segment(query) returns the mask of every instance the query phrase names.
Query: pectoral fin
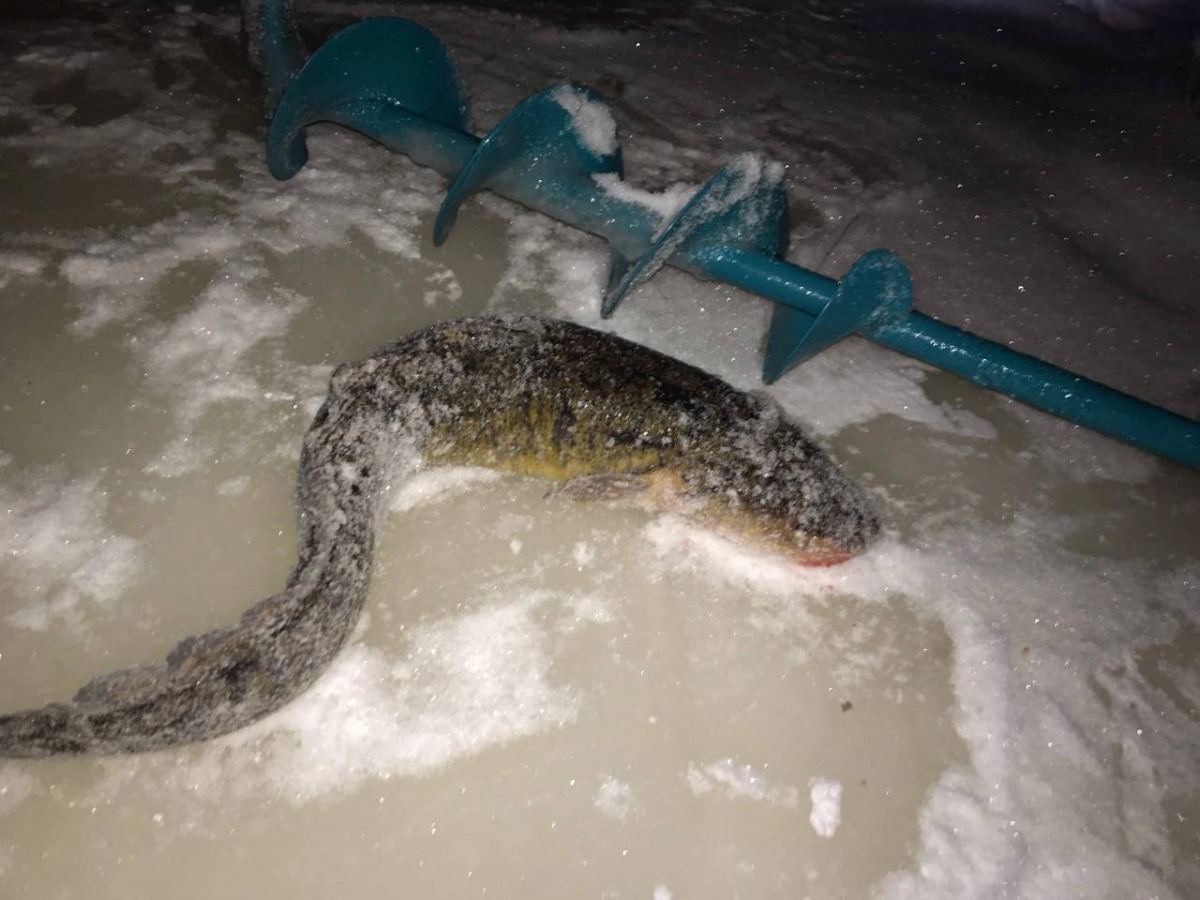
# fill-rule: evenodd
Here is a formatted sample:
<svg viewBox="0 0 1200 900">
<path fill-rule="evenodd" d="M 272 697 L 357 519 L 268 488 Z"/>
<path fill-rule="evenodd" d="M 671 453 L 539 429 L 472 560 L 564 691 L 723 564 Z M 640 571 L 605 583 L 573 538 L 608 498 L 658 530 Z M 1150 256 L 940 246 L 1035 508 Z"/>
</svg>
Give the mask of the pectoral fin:
<svg viewBox="0 0 1200 900">
<path fill-rule="evenodd" d="M 613 473 L 592 473 L 577 476 L 567 480 L 556 487 L 548 496 L 563 495 L 578 501 L 615 501 L 637 499 L 645 495 L 652 485 L 652 479 L 647 474 Z"/>
</svg>

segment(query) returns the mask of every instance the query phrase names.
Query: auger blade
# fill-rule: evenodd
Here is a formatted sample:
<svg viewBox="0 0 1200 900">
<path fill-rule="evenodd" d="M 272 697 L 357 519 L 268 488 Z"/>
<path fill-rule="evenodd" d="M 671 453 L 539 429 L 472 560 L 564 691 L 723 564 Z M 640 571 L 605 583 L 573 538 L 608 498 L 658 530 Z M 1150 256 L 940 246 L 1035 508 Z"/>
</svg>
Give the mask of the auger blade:
<svg viewBox="0 0 1200 900">
<path fill-rule="evenodd" d="M 772 383 L 789 368 L 814 355 L 843 337 L 856 331 L 869 331 L 872 327 L 903 318 L 912 306 L 912 286 L 907 268 L 895 254 L 878 248 L 863 255 L 839 283 L 835 293 L 815 319 L 802 312 L 783 305 L 776 306 L 769 332 L 763 370 L 764 382 Z"/>
<path fill-rule="evenodd" d="M 392 149 L 412 154 L 415 143 L 430 140 L 431 123 L 459 131 L 466 130 L 466 103 L 457 70 L 440 40 L 422 26 L 401 18 L 368 19 L 349 27 L 329 39 L 308 60 L 285 90 L 276 108 L 267 139 L 267 162 L 272 175 L 283 180 L 296 174 L 308 160 L 304 129 L 316 122 L 333 122 L 356 130 Z"/>
<path fill-rule="evenodd" d="M 602 297 L 607 297 L 613 293 L 623 280 L 630 266 L 630 260 L 614 248 L 610 255 L 609 277 Z"/>
<path fill-rule="evenodd" d="M 712 257 L 731 250 L 750 250 L 770 256 L 782 256 L 788 242 L 787 196 L 782 184 L 782 166 L 757 154 L 746 153 L 740 156 L 710 179 L 659 234 L 645 254 L 636 260 L 614 288 L 605 295 L 601 315 L 608 319 L 631 291 L 654 275 L 664 265 L 680 256 L 702 268 Z"/>
<path fill-rule="evenodd" d="M 622 154 L 616 140 L 615 122 L 601 98 L 584 88 L 564 83 L 530 97 L 517 106 L 484 138 L 450 187 L 436 217 L 433 240 L 436 247 L 442 245 L 455 221 L 460 204 L 473 192 L 502 183 L 506 177 L 542 186 L 544 190 L 558 195 L 549 199 L 567 204 L 596 190 L 592 174 L 614 174 L 623 178 Z"/>
<path fill-rule="evenodd" d="M 841 283 L 786 261 L 787 203 L 780 165 L 748 153 L 714 176 L 664 228 L 661 200 L 622 183 L 615 125 L 606 107 L 587 91 L 568 87 L 536 97 L 497 127 L 484 143 L 466 131 L 465 96 L 444 45 L 422 27 L 402 19 L 371 19 L 336 34 L 291 78 L 305 52 L 294 29 L 290 0 L 245 0 L 248 46 L 270 96 L 287 84 L 268 137 L 268 165 L 276 178 L 290 178 L 306 163 L 305 127 L 316 121 L 329 121 L 350 127 L 455 180 L 437 221 L 437 240 L 445 240 L 463 198 L 483 187 L 608 240 L 614 261 L 601 313 L 608 318 L 629 293 L 668 263 L 700 277 L 720 279 L 777 303 L 763 373 L 767 383 L 852 331 L 1042 409 L 1200 469 L 1200 424 L 911 310 L 912 290 L 908 272 L 898 258 L 886 251 L 873 251 L 860 260 Z"/>
</svg>

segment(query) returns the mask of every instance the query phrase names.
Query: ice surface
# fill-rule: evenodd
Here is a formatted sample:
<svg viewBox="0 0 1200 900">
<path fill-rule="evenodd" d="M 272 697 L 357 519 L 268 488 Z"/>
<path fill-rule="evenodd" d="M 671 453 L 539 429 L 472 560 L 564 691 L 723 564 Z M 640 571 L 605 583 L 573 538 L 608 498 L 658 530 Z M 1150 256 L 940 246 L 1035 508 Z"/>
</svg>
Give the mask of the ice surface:
<svg viewBox="0 0 1200 900">
<path fill-rule="evenodd" d="M 38 783 L 35 777 L 27 772 L 21 770 L 16 764 L 8 763 L 0 771 L 0 814 L 6 814 L 11 812 L 37 790 Z"/>
<path fill-rule="evenodd" d="M 179 896 L 540 896 L 563 892 L 612 897 L 1186 898 L 1199 893 L 1200 693 L 1200 487 L 1194 474 L 999 398 L 857 338 L 845 340 L 770 388 L 877 497 L 888 531 L 870 553 L 841 568 L 802 571 L 676 520 L 546 496 L 548 485 L 471 470 L 429 471 L 396 488 L 384 530 L 370 609 L 351 645 L 311 693 L 257 727 L 204 746 L 138 759 L 0 764 L 0 896 Z M 769 305 L 665 269 L 605 323 L 597 318 L 608 253 L 598 240 L 484 195 L 442 251 L 427 242 L 445 180 L 342 130 L 313 128 L 308 168 L 284 185 L 264 173 L 260 98 L 240 59 L 234 9 L 86 10 L 68 5 L 4 24 L 0 87 L 0 595 L 0 711 L 63 698 L 94 674 L 158 657 L 180 637 L 227 622 L 282 585 L 294 552 L 291 494 L 300 441 L 333 365 L 432 320 L 489 309 L 552 313 L 622 333 L 755 389 Z M 781 161 L 791 200 L 791 258 L 836 277 L 870 246 L 892 246 L 913 266 L 918 308 L 1196 417 L 1198 126 L 1178 101 L 1189 35 L 1117 38 L 1084 21 L 1159 17 L 1154 6 L 1123 1 L 998 20 L 817 0 L 803 4 L 695 4 L 690 12 L 574 10 L 548 2 L 519 17 L 480 7 L 402 7 L 445 39 L 462 68 L 480 131 L 528 94 L 564 80 L 595 86 L 612 103 L 630 182 L 600 187 L 669 216 L 722 165 L 751 150 Z M 387 3 L 301 5 L 319 34 L 352 16 L 395 13 Z"/>
</svg>

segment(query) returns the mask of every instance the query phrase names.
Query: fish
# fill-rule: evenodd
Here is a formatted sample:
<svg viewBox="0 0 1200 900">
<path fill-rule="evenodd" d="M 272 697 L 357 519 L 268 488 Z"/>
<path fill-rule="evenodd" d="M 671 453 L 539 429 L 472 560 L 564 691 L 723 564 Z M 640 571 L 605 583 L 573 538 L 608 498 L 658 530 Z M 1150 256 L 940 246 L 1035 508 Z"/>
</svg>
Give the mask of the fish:
<svg viewBox="0 0 1200 900">
<path fill-rule="evenodd" d="M 358 362 L 342 364 L 332 375 L 328 394 L 303 440 L 297 483 L 298 558 L 283 590 L 252 606 L 237 623 L 183 639 L 160 664 L 136 666 L 92 679 L 67 702 L 0 716 L 0 757 L 46 757 L 65 754 L 109 755 L 156 751 L 210 739 L 237 730 L 282 707 L 313 683 L 341 650 L 359 620 L 369 586 L 377 524 L 392 486 L 422 467 L 470 465 L 552 479 L 560 492 L 581 500 L 626 500 L 676 512 L 694 522 L 808 565 L 834 565 L 864 551 L 881 528 L 871 497 L 774 402 L 761 394 L 743 392 L 698 368 L 623 338 L 564 321 L 526 316 L 490 316 L 444 322 L 412 333 Z"/>
</svg>

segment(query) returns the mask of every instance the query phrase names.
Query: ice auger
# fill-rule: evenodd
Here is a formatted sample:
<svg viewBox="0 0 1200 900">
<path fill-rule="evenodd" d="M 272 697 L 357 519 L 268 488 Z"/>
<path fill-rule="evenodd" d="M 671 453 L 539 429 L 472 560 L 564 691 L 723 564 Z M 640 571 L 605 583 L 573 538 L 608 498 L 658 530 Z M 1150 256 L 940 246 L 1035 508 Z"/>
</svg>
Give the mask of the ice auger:
<svg viewBox="0 0 1200 900">
<path fill-rule="evenodd" d="M 344 28 L 309 56 L 298 35 L 291 0 L 243 0 L 244 27 L 251 61 L 262 74 L 270 122 L 266 161 L 274 177 L 287 180 L 307 163 L 306 128 L 321 121 L 345 126 L 446 175 L 452 182 L 435 220 L 433 241 L 439 246 L 448 236 L 464 198 L 484 188 L 606 239 L 612 248 L 612 269 L 601 312 L 610 317 L 634 289 L 668 264 L 705 279 L 718 279 L 776 302 L 767 342 L 762 378 L 768 383 L 848 334 L 857 334 L 1049 412 L 1192 467 L 1200 469 L 1200 423 L 913 311 L 911 278 L 903 262 L 891 250 L 870 250 L 838 281 L 786 261 L 788 207 L 781 166 L 756 154 L 740 155 L 708 181 L 673 215 L 662 216 L 644 193 L 625 185 L 614 120 L 601 99 L 585 88 L 563 83 L 524 100 L 481 140 L 468 132 L 465 93 L 445 46 L 424 27 L 403 18 L 372 18 Z"/>
</svg>

